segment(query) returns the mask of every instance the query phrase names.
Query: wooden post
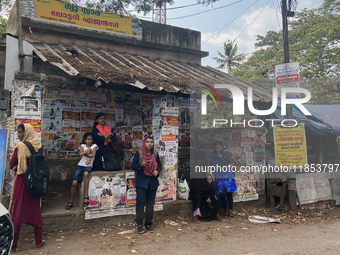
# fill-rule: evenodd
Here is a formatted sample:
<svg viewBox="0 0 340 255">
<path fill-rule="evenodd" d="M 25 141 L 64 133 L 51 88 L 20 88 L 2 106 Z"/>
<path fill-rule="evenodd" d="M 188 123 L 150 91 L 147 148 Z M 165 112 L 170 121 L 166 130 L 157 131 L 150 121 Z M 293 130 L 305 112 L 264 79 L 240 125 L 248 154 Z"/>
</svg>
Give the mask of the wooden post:
<svg viewBox="0 0 340 255">
<path fill-rule="evenodd" d="M 317 163 L 322 164 L 323 164 L 323 155 L 324 143 L 323 139 L 324 141 L 324 137 L 323 136 L 319 136 L 319 162 Z"/>
<path fill-rule="evenodd" d="M 22 33 L 21 15 L 20 7 L 20 3 L 19 0 L 16 0 L 16 6 L 17 10 L 16 13 L 17 17 L 16 17 L 18 33 L 18 37 L 19 55 L 20 71 L 24 71 L 24 59 L 23 50 Z"/>
</svg>

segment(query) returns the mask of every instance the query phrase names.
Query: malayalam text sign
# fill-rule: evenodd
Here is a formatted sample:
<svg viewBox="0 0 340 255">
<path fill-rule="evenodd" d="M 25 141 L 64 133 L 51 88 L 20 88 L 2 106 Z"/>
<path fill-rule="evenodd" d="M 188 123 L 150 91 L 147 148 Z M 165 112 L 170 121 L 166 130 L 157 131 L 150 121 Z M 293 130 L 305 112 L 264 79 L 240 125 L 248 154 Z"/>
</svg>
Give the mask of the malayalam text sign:
<svg viewBox="0 0 340 255">
<path fill-rule="evenodd" d="M 284 87 L 298 88 L 300 87 L 299 76 L 299 62 L 296 62 L 292 63 L 288 63 L 277 65 L 275 67 L 275 76 L 276 86 L 278 90 L 278 100 L 280 103 L 281 99 L 281 88 Z M 287 98 L 290 99 L 299 99 L 299 93 L 287 93 Z"/>
<path fill-rule="evenodd" d="M 291 167 L 296 166 L 304 166 L 307 162 L 307 150 L 304 124 L 301 124 L 295 127 L 287 128 L 280 126 L 274 126 L 274 133 L 275 151 L 276 165 L 281 166 L 279 165 Z"/>
<path fill-rule="evenodd" d="M 118 15 L 113 13 L 105 12 L 98 10 L 75 5 L 63 2 L 51 0 L 20 0 L 21 17 L 22 16 L 29 18 L 33 18 L 48 20 L 54 22 L 59 22 L 79 26 L 119 33 L 138 37 L 142 37 L 142 28 L 138 21 L 139 19 L 130 17 Z"/>
</svg>

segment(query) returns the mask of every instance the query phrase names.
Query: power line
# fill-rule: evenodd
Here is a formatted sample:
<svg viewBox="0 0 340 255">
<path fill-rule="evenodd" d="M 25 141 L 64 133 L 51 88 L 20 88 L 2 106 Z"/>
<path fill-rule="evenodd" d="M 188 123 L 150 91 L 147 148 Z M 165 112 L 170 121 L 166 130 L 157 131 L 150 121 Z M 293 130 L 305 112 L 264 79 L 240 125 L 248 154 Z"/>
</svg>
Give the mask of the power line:
<svg viewBox="0 0 340 255">
<path fill-rule="evenodd" d="M 219 7 L 204 11 L 193 14 L 188 15 L 184 16 L 177 17 L 173 18 L 168 18 L 168 20 L 173 20 L 185 18 L 190 17 L 201 14 L 212 11 L 220 9 L 227 7 L 228 7 L 237 3 L 244 1 L 245 0 L 240 0 L 238 1 L 237 1 L 227 5 Z"/>
<path fill-rule="evenodd" d="M 255 2 L 244 11 L 241 13 L 227 24 L 219 30 L 206 40 L 202 43 L 202 45 L 208 41 L 221 31 L 230 24 L 234 21 L 239 17 L 253 6 L 258 2 L 260 1 L 258 0 L 255 1 Z"/>
<path fill-rule="evenodd" d="M 255 18 L 254 20 L 253 20 L 244 27 L 238 36 L 234 39 L 235 41 L 240 37 L 244 30 L 258 18 L 261 14 L 270 1 L 270 0 L 267 1 L 267 2 L 260 12 Z"/>
<path fill-rule="evenodd" d="M 175 7 L 167 8 L 167 12 L 169 10 L 173 10 L 185 8 L 194 6 L 203 4 L 207 2 L 208 1 L 203 1 L 203 2 L 186 5 L 180 6 Z M 129 12 L 139 11 L 135 9 L 133 10 L 126 10 Z"/>
</svg>

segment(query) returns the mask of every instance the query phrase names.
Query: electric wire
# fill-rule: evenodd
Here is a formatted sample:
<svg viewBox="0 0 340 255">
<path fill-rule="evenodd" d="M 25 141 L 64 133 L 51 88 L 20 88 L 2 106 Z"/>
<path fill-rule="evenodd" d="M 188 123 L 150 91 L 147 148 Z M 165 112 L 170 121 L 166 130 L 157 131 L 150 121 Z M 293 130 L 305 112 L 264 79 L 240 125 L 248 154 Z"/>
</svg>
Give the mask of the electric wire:
<svg viewBox="0 0 340 255">
<path fill-rule="evenodd" d="M 241 13 L 228 23 L 215 33 L 202 43 L 202 45 L 204 44 L 212 38 L 223 30 L 223 29 L 229 25 L 239 17 L 247 11 L 258 2 L 260 1 L 258 0 L 256 0 L 254 3 Z"/>
<path fill-rule="evenodd" d="M 173 18 L 167 18 L 167 20 L 174 20 L 179 19 L 186 18 L 194 16 L 208 12 L 212 11 L 217 10 L 231 6 L 240 2 L 244 1 L 245 0 L 241 0 L 234 2 L 227 5 L 226 5 L 219 7 L 208 10 L 207 10 L 200 12 L 184 16 L 177 17 Z"/>
<path fill-rule="evenodd" d="M 270 1 L 271 0 L 268 0 L 264 7 L 263 7 L 257 16 L 249 23 L 243 28 L 238 36 L 234 39 L 235 41 L 240 37 L 244 30 L 258 18 L 261 14 Z"/>
</svg>

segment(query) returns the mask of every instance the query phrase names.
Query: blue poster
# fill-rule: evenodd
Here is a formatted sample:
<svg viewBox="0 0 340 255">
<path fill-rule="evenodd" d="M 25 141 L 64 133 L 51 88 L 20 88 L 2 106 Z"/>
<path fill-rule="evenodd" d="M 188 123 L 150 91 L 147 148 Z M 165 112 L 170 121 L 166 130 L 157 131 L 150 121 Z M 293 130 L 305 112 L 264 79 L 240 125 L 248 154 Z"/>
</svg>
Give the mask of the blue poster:
<svg viewBox="0 0 340 255">
<path fill-rule="evenodd" d="M 6 158 L 7 137 L 7 129 L 0 129 L 0 195 L 2 195 L 3 189 L 3 185 L 5 172 L 6 162 L 5 158 Z"/>
</svg>

